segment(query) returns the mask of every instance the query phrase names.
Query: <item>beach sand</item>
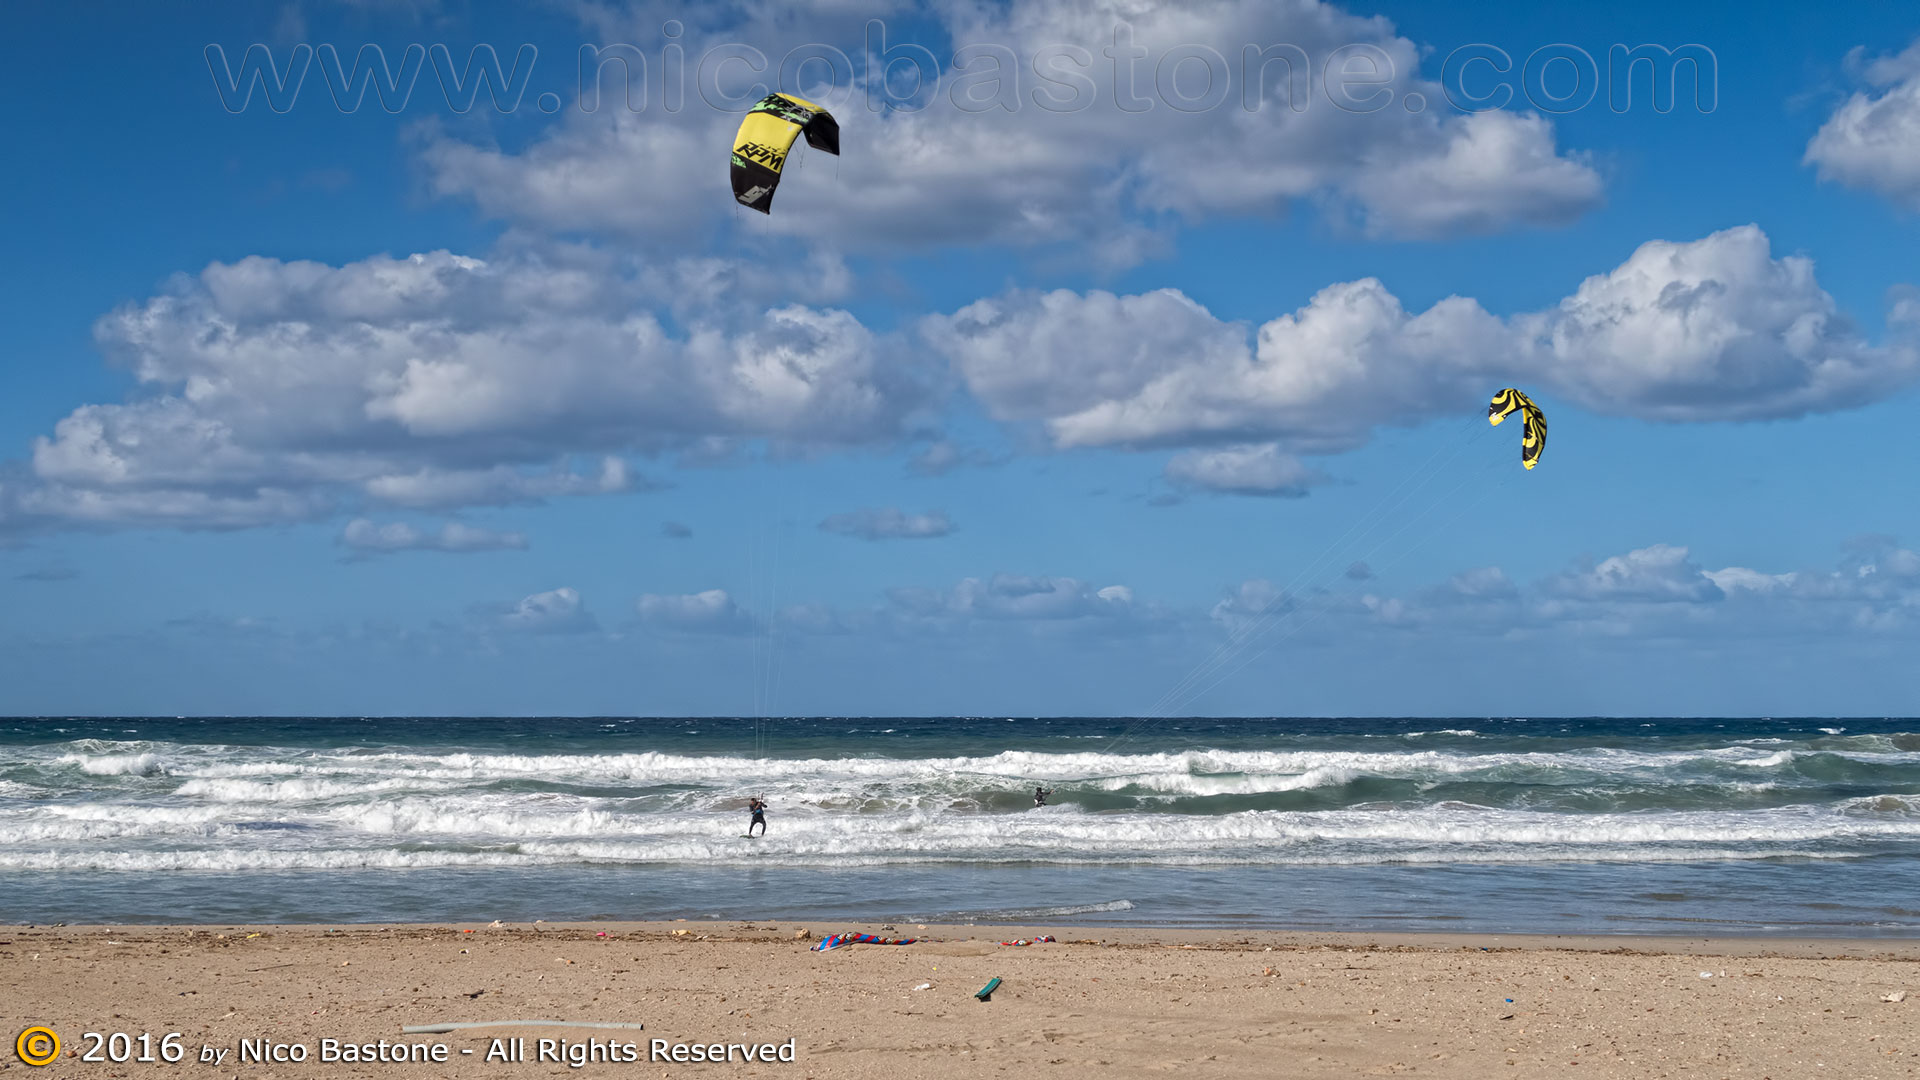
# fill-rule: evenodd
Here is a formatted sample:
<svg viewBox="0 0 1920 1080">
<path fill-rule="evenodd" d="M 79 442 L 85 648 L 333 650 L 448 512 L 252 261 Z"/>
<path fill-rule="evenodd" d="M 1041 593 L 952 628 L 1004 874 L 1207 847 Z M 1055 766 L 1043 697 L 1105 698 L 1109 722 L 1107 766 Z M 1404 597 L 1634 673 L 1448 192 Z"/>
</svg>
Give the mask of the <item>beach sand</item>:
<svg viewBox="0 0 1920 1080">
<path fill-rule="evenodd" d="M 1356 934 L 1034 927 L 730 923 L 469 926 L 0 928 L 0 1000 L 5 1066 L 25 1070 L 11 1050 L 15 1034 L 32 1024 L 50 1025 L 63 1039 L 62 1057 L 44 1074 L 320 1077 L 567 1075 L 905 1078 L 1052 1075 L 1090 1077 L 1339 1077 L 1408 1074 L 1437 1077 L 1919 1077 L 1920 942 Z M 637 1063 L 486 1062 L 492 1039 L 517 1037 L 535 1057 L 538 1038 L 636 1042 Z M 162 1035 L 177 1031 L 190 1062 L 182 1065 L 85 1063 L 86 1031 Z M 674 1043 L 795 1043 L 793 1063 L 678 1063 L 646 1060 L 652 1038 Z M 379 1064 L 320 1062 L 321 1040 L 444 1043 L 447 1063 Z M 402 1038 L 402 1024 L 535 1019 L 644 1023 L 645 1031 L 508 1027 Z M 846 930 L 936 938 L 906 947 L 857 945 L 817 954 L 795 932 L 819 935 Z M 306 1045 L 307 1062 L 265 1065 L 237 1061 L 241 1039 Z M 1060 942 L 1008 948 L 998 941 L 1044 933 Z M 194 1062 L 203 1046 L 228 1051 L 219 1066 Z M 985 1004 L 972 996 L 992 977 L 1004 982 Z"/>
</svg>

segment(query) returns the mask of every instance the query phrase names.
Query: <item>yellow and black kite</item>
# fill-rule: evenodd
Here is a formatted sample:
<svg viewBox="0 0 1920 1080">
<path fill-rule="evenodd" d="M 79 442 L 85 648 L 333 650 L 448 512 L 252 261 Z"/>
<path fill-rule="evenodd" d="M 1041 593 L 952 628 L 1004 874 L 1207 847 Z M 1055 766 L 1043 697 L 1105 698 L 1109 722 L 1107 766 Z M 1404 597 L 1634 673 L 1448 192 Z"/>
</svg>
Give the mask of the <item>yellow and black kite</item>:
<svg viewBox="0 0 1920 1080">
<path fill-rule="evenodd" d="M 1538 463 L 1546 442 L 1547 427 L 1543 414 L 1536 404 L 1523 392 L 1514 388 L 1506 388 L 1496 392 L 1491 401 L 1488 414 L 1490 424 L 1498 426 L 1511 412 L 1520 411 L 1523 421 L 1523 437 L 1521 449 L 1521 461 L 1525 469 L 1532 470 Z"/>
<path fill-rule="evenodd" d="M 734 141 L 731 159 L 731 184 L 737 202 L 767 214 L 790 148 L 798 135 L 804 133 L 810 147 L 838 156 L 839 152 L 839 128 L 836 120 L 820 106 L 795 96 L 775 93 L 759 101 L 745 116 Z"/>
</svg>

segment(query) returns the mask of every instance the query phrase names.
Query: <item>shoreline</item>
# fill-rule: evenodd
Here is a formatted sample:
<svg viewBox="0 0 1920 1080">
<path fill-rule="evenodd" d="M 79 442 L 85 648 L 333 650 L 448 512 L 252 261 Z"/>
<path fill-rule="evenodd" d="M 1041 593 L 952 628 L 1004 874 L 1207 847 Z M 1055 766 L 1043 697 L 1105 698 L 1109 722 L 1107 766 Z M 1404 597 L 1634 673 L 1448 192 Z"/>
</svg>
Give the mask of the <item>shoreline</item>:
<svg viewBox="0 0 1920 1080">
<path fill-rule="evenodd" d="M 677 939 L 686 936 L 718 941 L 789 941 L 804 930 L 810 943 L 827 934 L 847 932 L 922 939 L 925 943 L 987 942 L 1052 935 L 1064 942 L 1122 948 L 1185 947 L 1223 951 L 1288 950 L 1436 952 L 1455 951 L 1563 951 L 1623 955 L 1896 960 L 1920 963 L 1920 938 L 1716 935 L 1480 933 L 1464 931 L 1317 931 L 1259 928 L 1231 929 L 1205 925 L 1105 926 L 1059 922 L 891 923 L 836 919 L 719 920 L 578 920 L 486 923 L 470 922 L 196 923 L 0 924 L 0 935 L 48 934 L 59 938 L 92 935 L 269 934 L 316 935 L 326 940 L 392 932 L 408 936 L 441 934 L 546 935 L 565 941 Z"/>
</svg>

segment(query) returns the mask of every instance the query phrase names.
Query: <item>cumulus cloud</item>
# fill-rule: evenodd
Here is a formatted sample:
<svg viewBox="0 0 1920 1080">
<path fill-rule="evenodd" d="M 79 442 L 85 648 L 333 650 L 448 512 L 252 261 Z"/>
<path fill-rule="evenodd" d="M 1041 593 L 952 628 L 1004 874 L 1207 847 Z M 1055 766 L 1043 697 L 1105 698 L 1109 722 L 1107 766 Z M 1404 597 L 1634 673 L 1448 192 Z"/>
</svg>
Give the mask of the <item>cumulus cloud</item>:
<svg viewBox="0 0 1920 1080">
<path fill-rule="evenodd" d="M 1403 597 L 1367 594 L 1356 609 L 1377 623 L 1393 627 L 1523 636 L 1562 632 L 1618 637 L 1670 635 L 1824 637 L 1836 634 L 1909 632 L 1920 628 L 1920 555 L 1885 536 L 1860 540 L 1837 566 L 1828 569 L 1764 570 L 1740 566 L 1706 567 L 1684 546 L 1660 543 L 1583 564 L 1531 583 L 1516 583 L 1496 566 L 1462 572 L 1443 585 Z"/>
<path fill-rule="evenodd" d="M 1102 291 L 1012 292 L 923 320 L 920 331 L 998 420 L 1040 423 L 1057 447 L 1257 443 L 1292 452 L 1336 452 L 1361 444 L 1376 427 L 1468 411 L 1493 388 L 1510 382 L 1605 413 L 1668 421 L 1715 421 L 1778 418 L 1848 408 L 1885 397 L 1911 383 L 1920 369 L 1920 349 L 1904 338 L 1877 345 L 1863 338 L 1815 279 L 1810 259 L 1772 256 L 1764 233 L 1746 225 L 1685 243 L 1648 241 L 1617 269 L 1592 277 L 1554 308 L 1502 318 L 1457 295 L 1415 314 L 1374 278 L 1327 286 L 1301 308 L 1254 328 L 1221 320 L 1175 289 L 1122 297 Z"/>
<path fill-rule="evenodd" d="M 908 514 L 897 508 L 864 508 L 857 511 L 835 514 L 821 521 L 819 527 L 824 531 L 868 540 L 937 538 L 949 535 L 955 527 L 945 512 L 936 511 L 920 514 Z"/>
<path fill-rule="evenodd" d="M 1192 450 L 1176 455 L 1165 468 L 1165 476 L 1174 483 L 1223 493 L 1303 498 L 1311 487 L 1326 481 L 1324 474 L 1307 466 L 1298 459 L 1281 451 L 1276 443 L 1232 446 L 1217 450 Z"/>
<path fill-rule="evenodd" d="M 340 537 L 340 543 L 361 557 L 410 550 L 424 550 L 459 553 L 504 550 L 525 550 L 528 545 L 526 537 L 518 532 L 498 532 L 454 522 L 445 523 L 437 532 L 423 530 L 404 522 L 378 524 L 368 519 L 360 518 L 348 522 Z"/>
<path fill-rule="evenodd" d="M 1298 607 L 1298 600 L 1267 579 L 1252 579 L 1242 583 L 1227 596 L 1214 604 L 1208 612 L 1210 620 L 1230 630 L 1236 637 L 1241 636 L 1273 618 L 1289 613 Z"/>
<path fill-rule="evenodd" d="M 699 633 L 736 634 L 753 632 L 757 626 L 756 620 L 736 603 L 729 593 L 719 588 L 692 594 L 674 595 L 645 594 L 636 601 L 636 610 L 643 621 L 676 630 Z"/>
<path fill-rule="evenodd" d="M 966 578 L 950 589 L 898 587 L 887 591 L 894 612 L 919 620 L 990 620 L 1051 621 L 1124 617 L 1135 609 L 1132 589 L 1122 585 L 1099 587 L 1071 577 L 1013 575 L 1001 573 L 986 579 Z"/>
<path fill-rule="evenodd" d="M 95 327 L 101 349 L 131 370 L 143 389 L 133 402 L 80 406 L 34 443 L 31 478 L 4 493 L 9 515 L 19 522 L 173 525 L 220 528 L 314 519 L 359 502 L 441 510 L 646 488 L 625 456 L 698 449 L 717 440 L 759 438 L 819 446 L 891 440 L 922 397 L 911 364 L 883 354 L 874 335 L 846 312 L 791 305 L 668 326 L 642 303 L 641 288 L 608 264 L 511 254 L 491 262 L 441 251 L 398 259 L 381 256 L 339 266 L 251 257 L 178 279 L 166 293 L 111 313 Z"/>
<path fill-rule="evenodd" d="M 1722 599 L 1725 594 L 1703 570 L 1689 558 L 1687 547 L 1657 544 L 1606 559 L 1590 568 L 1564 574 L 1549 581 L 1546 588 L 1553 594 L 1585 600 L 1629 600 L 1647 602 L 1701 602 Z"/>
<path fill-rule="evenodd" d="M 1816 167 L 1821 179 L 1875 192 L 1909 209 L 1920 210 L 1920 39 L 1899 54 L 1866 59 L 1858 49 L 1849 59 L 1859 67 L 1867 88 L 1854 93 L 1829 116 L 1807 146 L 1803 161 Z"/>
<path fill-rule="evenodd" d="M 580 595 L 574 588 L 562 587 L 553 590 L 529 595 L 496 618 L 496 625 L 509 631 L 531 634 L 568 634 L 592 632 L 598 628 L 597 621 L 585 609 Z"/>
<path fill-rule="evenodd" d="M 625 460 L 608 455 L 600 460 L 597 469 L 577 470 L 564 463 L 549 468 L 532 470 L 504 465 L 483 469 L 447 469 L 428 466 L 409 472 L 370 477 L 363 486 L 366 493 L 386 503 L 426 509 L 535 503 L 559 496 L 620 493 L 642 487 Z"/>
<path fill-rule="evenodd" d="M 834 12 L 790 11 L 778 20 L 756 18 L 750 5 L 685 13 L 687 56 L 745 43 L 777 60 L 802 41 L 838 44 L 858 60 L 831 85 L 794 83 L 825 68 L 788 72 L 786 86 L 831 108 L 842 126 L 842 157 L 795 151 L 772 216 L 745 218 L 714 187 L 715 148 L 729 145 L 741 110 L 778 78 L 771 70 L 722 87 L 738 104 L 713 107 L 690 93 L 686 109 L 575 111 L 547 136 L 516 152 L 438 134 L 425 138 L 420 154 L 435 192 L 470 199 L 488 214 L 553 232 L 619 231 L 655 243 L 676 243 L 726 219 L 753 236 L 794 236 L 837 248 L 1090 242 L 1094 258 L 1109 264 L 1131 263 L 1165 248 L 1164 223 L 1224 216 L 1268 216 L 1309 198 L 1371 235 L 1426 237 L 1566 222 L 1599 203 L 1603 182 L 1584 155 L 1560 152 L 1550 123 L 1532 114 L 1493 112 L 1462 116 L 1442 107 L 1443 88 L 1419 77 L 1421 49 L 1386 22 L 1313 1 L 1280 5 L 1251 0 L 1145 5 L 1114 0 L 1027 0 L 1009 5 L 926 3 L 913 12 L 962 49 L 920 98 L 887 107 L 862 25 Z M 644 7 L 631 22 L 605 28 L 619 41 L 657 34 L 659 11 Z M 1371 69 L 1363 85 L 1327 84 L 1325 73 Z"/>
</svg>

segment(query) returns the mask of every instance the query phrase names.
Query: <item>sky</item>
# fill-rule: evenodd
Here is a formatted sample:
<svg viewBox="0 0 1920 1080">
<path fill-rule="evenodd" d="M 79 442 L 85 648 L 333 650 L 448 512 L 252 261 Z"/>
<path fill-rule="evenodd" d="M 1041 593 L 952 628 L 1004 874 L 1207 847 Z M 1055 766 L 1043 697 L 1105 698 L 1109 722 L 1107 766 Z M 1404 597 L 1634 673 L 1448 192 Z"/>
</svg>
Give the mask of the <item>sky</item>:
<svg viewBox="0 0 1920 1080">
<path fill-rule="evenodd" d="M 67 5 L 27 0 L 0 47 L 9 110 L 0 384 L 0 713 L 347 715 L 1910 715 L 1920 710 L 1920 514 L 1910 493 L 1920 359 L 1920 18 L 1896 5 L 1751 14 L 1733 3 L 1543 6 L 1073 0 L 741 0 L 721 5 L 307 1 L 128 9 L 109 24 Z M 733 202 L 724 164 L 744 110 L 772 89 L 807 96 L 839 119 L 838 157 L 795 145 L 768 216 Z M 1538 469 L 1520 468 L 1518 424 L 1488 425 L 1485 402 L 1509 385 L 1540 403 L 1551 432 Z"/>
</svg>

